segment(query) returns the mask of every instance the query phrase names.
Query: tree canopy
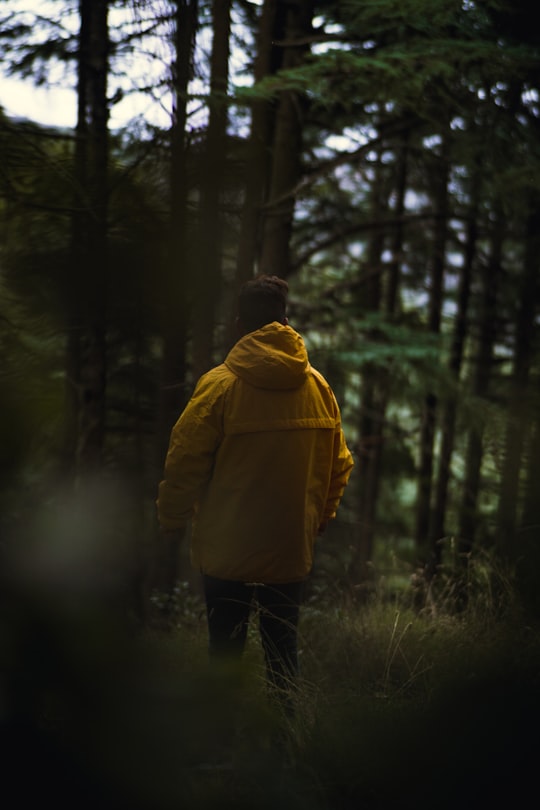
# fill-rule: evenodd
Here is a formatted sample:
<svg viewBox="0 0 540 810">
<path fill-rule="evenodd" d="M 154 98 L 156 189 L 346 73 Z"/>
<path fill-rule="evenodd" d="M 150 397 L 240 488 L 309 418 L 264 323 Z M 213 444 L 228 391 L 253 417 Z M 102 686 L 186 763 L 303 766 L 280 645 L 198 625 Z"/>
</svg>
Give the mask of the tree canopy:
<svg viewBox="0 0 540 810">
<path fill-rule="evenodd" d="M 0 235 L 0 344 L 2 348 L 3 502 L 7 530 L 18 538 L 28 497 L 41 508 L 57 501 L 67 482 L 86 480 L 88 475 L 115 478 L 126 494 L 137 557 L 144 568 L 155 528 L 153 505 L 168 433 L 200 373 L 221 360 L 231 344 L 235 295 L 241 282 L 259 272 L 273 272 L 290 280 L 291 322 L 305 337 L 313 364 L 327 376 L 337 394 L 356 467 L 328 547 L 321 551 L 321 571 L 346 587 L 368 582 L 396 556 L 413 571 L 421 570 L 430 583 L 447 565 L 463 574 L 471 555 L 486 550 L 515 568 L 526 598 L 534 601 L 533 573 L 539 560 L 538 444 L 540 435 L 538 234 L 540 43 L 531 2 L 452 0 L 301 0 L 293 4 L 280 0 L 165 0 L 161 3 L 52 0 L 33 12 L 16 0 L 5 0 L 0 11 L 3 71 L 35 84 L 66 85 L 76 89 L 75 129 L 64 130 L 1 115 Z"/>
</svg>

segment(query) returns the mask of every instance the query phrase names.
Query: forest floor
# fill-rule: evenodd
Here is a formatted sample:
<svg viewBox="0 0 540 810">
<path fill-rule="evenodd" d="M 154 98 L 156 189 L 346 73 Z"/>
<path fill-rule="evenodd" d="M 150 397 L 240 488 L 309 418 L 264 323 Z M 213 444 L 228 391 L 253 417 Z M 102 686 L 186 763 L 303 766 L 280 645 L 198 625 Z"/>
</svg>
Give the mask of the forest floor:
<svg viewBox="0 0 540 810">
<path fill-rule="evenodd" d="M 46 605 L 38 601 L 7 605 L 0 635 L 3 670 L 0 739 L 5 797 L 12 789 L 12 806 L 25 807 L 47 800 L 60 809 L 128 810 L 210 809 L 267 810 L 379 810 L 397 807 L 424 810 L 492 806 L 496 803 L 527 806 L 536 789 L 540 711 L 540 625 L 514 606 L 504 611 L 478 606 L 461 614 L 421 612 L 381 601 L 361 606 L 312 602 L 304 610 L 300 630 L 302 673 L 294 716 L 286 716 L 267 698 L 256 626 L 251 627 L 242 667 L 218 671 L 207 666 L 205 617 L 193 601 L 170 627 L 124 631 L 101 605 L 91 610 L 71 609 L 50 599 Z"/>
</svg>

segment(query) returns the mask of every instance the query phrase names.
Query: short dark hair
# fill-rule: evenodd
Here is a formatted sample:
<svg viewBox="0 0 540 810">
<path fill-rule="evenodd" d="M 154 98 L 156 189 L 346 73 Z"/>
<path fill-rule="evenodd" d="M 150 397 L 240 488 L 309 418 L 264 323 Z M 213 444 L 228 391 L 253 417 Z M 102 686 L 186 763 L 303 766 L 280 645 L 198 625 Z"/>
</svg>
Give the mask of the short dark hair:
<svg viewBox="0 0 540 810">
<path fill-rule="evenodd" d="M 254 331 L 273 321 L 283 322 L 286 317 L 287 305 L 288 285 L 285 280 L 274 275 L 261 275 L 244 283 L 241 288 L 238 300 L 238 317 L 243 327 L 248 331 Z"/>
</svg>

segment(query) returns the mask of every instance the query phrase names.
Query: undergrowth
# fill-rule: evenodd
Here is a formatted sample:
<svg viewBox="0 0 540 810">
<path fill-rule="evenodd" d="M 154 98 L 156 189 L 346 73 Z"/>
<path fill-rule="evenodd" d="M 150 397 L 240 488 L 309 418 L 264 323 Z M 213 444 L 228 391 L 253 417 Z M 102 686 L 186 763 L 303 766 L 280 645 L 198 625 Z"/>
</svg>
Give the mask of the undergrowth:
<svg viewBox="0 0 540 810">
<path fill-rule="evenodd" d="M 303 609 L 300 627 L 301 679 L 295 687 L 295 714 L 286 716 L 266 692 L 262 655 L 254 618 L 242 664 L 218 670 L 207 665 L 205 616 L 201 600 L 181 583 L 167 601 L 155 595 L 154 604 L 167 618 L 142 631 L 117 627 L 104 609 L 82 611 L 67 622 L 55 600 L 18 604 L 16 633 L 2 632 L 2 653 L 9 672 L 4 684 L 3 721 L 6 774 L 19 752 L 35 778 L 17 783 L 20 802 L 33 796 L 54 795 L 56 806 L 152 810 L 215 808 L 305 810 L 477 807 L 498 802 L 525 803 L 536 770 L 537 744 L 529 733 L 540 720 L 540 645 L 537 622 L 523 612 L 509 578 L 482 561 L 466 572 L 466 588 L 450 570 L 440 572 L 439 581 L 426 584 L 422 600 L 418 599 L 418 582 L 396 594 L 381 576 L 367 599 L 357 600 L 354 591 L 313 591 Z"/>
</svg>

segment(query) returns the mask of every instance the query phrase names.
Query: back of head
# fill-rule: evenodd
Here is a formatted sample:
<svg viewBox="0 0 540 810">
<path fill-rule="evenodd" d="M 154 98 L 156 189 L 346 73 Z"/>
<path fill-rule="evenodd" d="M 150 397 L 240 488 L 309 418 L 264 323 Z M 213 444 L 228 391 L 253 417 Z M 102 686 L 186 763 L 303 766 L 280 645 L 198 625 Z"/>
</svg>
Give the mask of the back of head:
<svg viewBox="0 0 540 810">
<path fill-rule="evenodd" d="M 272 322 L 286 323 L 286 317 L 288 286 L 286 281 L 274 275 L 261 275 L 244 283 L 240 291 L 238 302 L 238 317 L 242 328 L 247 332 L 255 331 Z"/>
</svg>

